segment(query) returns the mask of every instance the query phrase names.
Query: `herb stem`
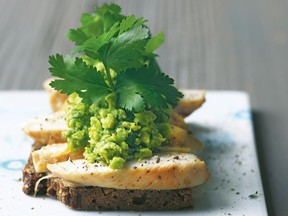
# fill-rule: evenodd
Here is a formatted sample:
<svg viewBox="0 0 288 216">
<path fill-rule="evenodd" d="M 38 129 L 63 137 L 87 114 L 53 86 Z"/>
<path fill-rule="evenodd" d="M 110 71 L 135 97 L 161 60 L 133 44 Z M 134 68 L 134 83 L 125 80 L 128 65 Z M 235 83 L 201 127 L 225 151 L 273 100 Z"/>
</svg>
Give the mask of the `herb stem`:
<svg viewBox="0 0 288 216">
<path fill-rule="evenodd" d="M 104 62 L 104 66 L 106 73 L 109 85 L 114 92 L 115 90 L 115 89 L 113 81 L 111 75 L 109 66 L 105 63 Z"/>
</svg>

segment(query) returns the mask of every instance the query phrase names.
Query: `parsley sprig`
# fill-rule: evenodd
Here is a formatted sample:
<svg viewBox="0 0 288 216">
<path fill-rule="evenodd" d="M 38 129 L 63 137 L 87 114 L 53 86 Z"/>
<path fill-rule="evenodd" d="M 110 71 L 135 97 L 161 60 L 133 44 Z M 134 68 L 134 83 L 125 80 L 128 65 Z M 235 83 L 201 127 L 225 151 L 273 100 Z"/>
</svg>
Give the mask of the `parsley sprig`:
<svg viewBox="0 0 288 216">
<path fill-rule="evenodd" d="M 173 79 L 162 73 L 156 60 L 157 55 L 153 52 L 164 42 L 164 34 L 161 32 L 153 37 L 146 25 L 147 20 L 133 16 L 125 16 L 120 13 L 121 9 L 118 5 L 112 4 L 105 4 L 101 7 L 96 9 L 94 14 L 83 14 L 81 18 L 81 27 L 69 30 L 67 35 L 68 39 L 75 43 L 76 47 L 71 53 L 74 57 L 70 56 L 64 57 L 59 54 L 53 55 L 49 57 L 49 62 L 51 66 L 49 69 L 52 75 L 61 78 L 52 81 L 50 85 L 55 89 L 69 95 L 75 92 L 83 99 L 83 102 L 88 104 L 97 103 L 104 99 L 109 93 L 116 93 L 118 100 L 117 106 L 129 110 L 137 112 L 143 111 L 147 107 L 159 109 L 173 107 L 177 104 L 178 100 L 183 96 L 173 85 L 174 83 Z M 104 66 L 104 72 L 99 72 L 94 65 L 87 62 L 101 62 Z M 112 78 L 112 70 L 116 73 L 116 77 Z"/>
</svg>

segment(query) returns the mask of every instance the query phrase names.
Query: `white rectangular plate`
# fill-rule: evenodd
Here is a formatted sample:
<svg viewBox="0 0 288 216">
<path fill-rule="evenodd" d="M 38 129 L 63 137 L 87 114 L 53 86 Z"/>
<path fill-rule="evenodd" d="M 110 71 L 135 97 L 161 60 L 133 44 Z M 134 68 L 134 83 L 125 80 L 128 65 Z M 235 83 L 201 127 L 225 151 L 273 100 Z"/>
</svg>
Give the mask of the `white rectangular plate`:
<svg viewBox="0 0 288 216">
<path fill-rule="evenodd" d="M 211 180 L 206 184 L 193 188 L 194 208 L 179 211 L 163 212 L 96 212 L 96 214 L 107 215 L 192 215 L 210 216 L 221 215 L 267 215 L 264 194 L 261 181 L 253 133 L 252 121 L 248 95 L 244 92 L 214 91 L 208 91 L 206 103 L 198 110 L 186 119 L 194 135 L 204 142 L 206 147 L 200 156 L 206 163 L 211 173 Z M 22 185 L 21 179 L 22 175 L 21 171 L 28 157 L 33 141 L 21 131 L 21 123 L 40 115 L 44 115 L 51 112 L 48 102 L 48 95 L 42 91 L 12 91 L 8 92 L 2 91 L 0 97 L 0 215 L 7 215 L 76 215 L 95 215 L 95 212 L 77 211 L 70 209 L 60 202 L 54 199 L 46 197 L 31 197 L 24 194 L 21 189 Z"/>
</svg>

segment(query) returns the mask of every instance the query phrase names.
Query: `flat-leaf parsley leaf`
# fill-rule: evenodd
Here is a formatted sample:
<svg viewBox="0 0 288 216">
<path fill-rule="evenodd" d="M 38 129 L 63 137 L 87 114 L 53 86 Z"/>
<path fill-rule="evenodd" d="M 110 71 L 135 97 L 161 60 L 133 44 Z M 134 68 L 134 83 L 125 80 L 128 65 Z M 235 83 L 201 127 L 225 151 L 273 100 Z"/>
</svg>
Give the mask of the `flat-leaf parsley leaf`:
<svg viewBox="0 0 288 216">
<path fill-rule="evenodd" d="M 83 98 L 83 102 L 88 104 L 97 103 L 100 101 L 111 92 L 111 90 L 106 83 L 104 79 L 102 74 L 94 67 L 86 64 L 82 59 L 78 58 L 74 59 L 69 57 L 64 60 L 62 55 L 57 54 L 56 56 L 49 56 L 49 62 L 52 67 L 48 68 L 53 76 L 56 76 L 62 79 L 52 81 L 50 85 L 57 90 L 63 93 L 70 94 L 76 92 L 79 96 Z"/>
</svg>

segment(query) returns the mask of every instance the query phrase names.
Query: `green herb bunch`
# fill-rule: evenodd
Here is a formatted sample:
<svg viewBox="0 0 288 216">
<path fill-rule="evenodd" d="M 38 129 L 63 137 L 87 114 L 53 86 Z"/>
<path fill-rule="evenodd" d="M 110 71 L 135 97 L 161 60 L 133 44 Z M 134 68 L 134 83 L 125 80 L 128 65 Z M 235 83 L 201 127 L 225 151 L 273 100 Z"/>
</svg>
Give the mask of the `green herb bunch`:
<svg viewBox="0 0 288 216">
<path fill-rule="evenodd" d="M 101 102 L 109 94 L 115 94 L 117 98 L 116 107 L 130 111 L 137 112 L 141 112 L 148 108 L 156 110 L 170 108 L 175 106 L 183 95 L 173 86 L 174 82 L 172 78 L 162 72 L 161 71 L 155 59 L 157 55 L 153 52 L 164 42 L 164 34 L 161 32 L 153 37 L 146 25 L 147 20 L 133 16 L 125 16 L 121 14 L 121 8 L 115 4 L 105 4 L 101 7 L 95 9 L 94 13 L 90 14 L 83 14 L 81 18 L 81 27 L 74 29 L 70 29 L 67 35 L 68 39 L 75 43 L 76 47 L 68 56 L 64 57 L 59 54 L 53 55 L 49 57 L 49 62 L 51 66 L 49 69 L 52 75 L 59 78 L 50 83 L 51 86 L 62 93 L 70 95 L 76 93 L 82 98 L 82 102 L 89 105 Z M 104 66 L 102 71 L 96 68 L 97 63 L 101 63 Z"/>
</svg>

